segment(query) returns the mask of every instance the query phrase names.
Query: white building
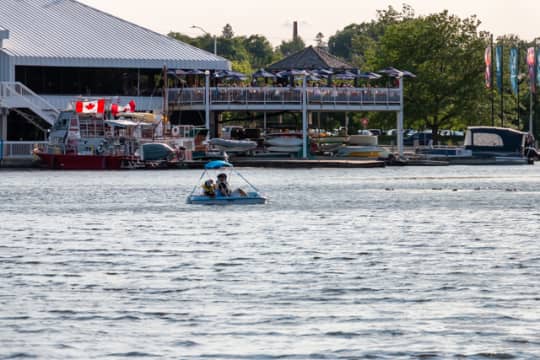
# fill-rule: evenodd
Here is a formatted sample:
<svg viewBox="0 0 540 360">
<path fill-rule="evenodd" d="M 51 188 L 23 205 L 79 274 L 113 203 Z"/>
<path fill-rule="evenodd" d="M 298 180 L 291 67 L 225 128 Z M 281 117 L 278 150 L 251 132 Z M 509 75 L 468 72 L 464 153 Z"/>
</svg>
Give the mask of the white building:
<svg viewBox="0 0 540 360">
<path fill-rule="evenodd" d="M 164 65 L 169 69 L 204 69 L 213 70 L 230 69 L 229 61 L 213 54 L 126 21 L 73 0 L 0 0 L 0 139 L 19 138 L 24 118 L 42 129 L 52 123 L 56 109 L 64 109 L 75 97 L 106 97 L 115 99 L 122 104 L 134 99 L 139 110 L 153 110 L 162 108 L 162 101 L 159 83 Z"/>
</svg>

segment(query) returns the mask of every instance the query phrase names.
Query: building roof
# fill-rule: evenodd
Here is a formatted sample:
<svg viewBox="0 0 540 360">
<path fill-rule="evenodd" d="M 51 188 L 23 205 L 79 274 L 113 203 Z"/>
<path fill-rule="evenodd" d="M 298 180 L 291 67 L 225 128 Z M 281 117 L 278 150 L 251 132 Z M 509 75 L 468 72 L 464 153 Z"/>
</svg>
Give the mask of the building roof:
<svg viewBox="0 0 540 360">
<path fill-rule="evenodd" d="M 350 64 L 349 64 L 319 47 L 310 46 L 293 54 L 267 67 L 268 70 L 279 70 L 302 69 L 308 70 L 315 69 L 336 69 L 351 70 L 356 68 Z"/>
<path fill-rule="evenodd" d="M 230 65 L 227 60 L 203 50 L 121 19 L 73 0 L 1 0 L 0 27 L 9 30 L 9 38 L 4 40 L 1 51 L 13 57 L 15 64 L 20 65 L 101 67 L 160 68 L 166 64 L 169 68 L 200 69 L 229 69 Z"/>
</svg>

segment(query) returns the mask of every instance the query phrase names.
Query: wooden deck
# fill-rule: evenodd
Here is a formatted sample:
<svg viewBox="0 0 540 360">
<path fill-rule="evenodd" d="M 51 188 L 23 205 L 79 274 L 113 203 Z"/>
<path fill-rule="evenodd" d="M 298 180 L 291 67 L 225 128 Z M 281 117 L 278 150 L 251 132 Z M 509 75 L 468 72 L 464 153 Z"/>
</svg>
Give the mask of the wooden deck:
<svg viewBox="0 0 540 360">
<path fill-rule="evenodd" d="M 376 168 L 385 167 L 386 165 L 384 161 L 374 160 L 359 160 L 327 159 L 323 160 L 319 159 L 315 160 L 291 159 L 236 159 L 232 162 L 235 167 L 249 167 L 272 168 Z M 206 161 L 193 161 L 191 162 L 185 162 L 178 166 L 181 167 L 193 169 L 198 169 L 203 168 Z"/>
</svg>

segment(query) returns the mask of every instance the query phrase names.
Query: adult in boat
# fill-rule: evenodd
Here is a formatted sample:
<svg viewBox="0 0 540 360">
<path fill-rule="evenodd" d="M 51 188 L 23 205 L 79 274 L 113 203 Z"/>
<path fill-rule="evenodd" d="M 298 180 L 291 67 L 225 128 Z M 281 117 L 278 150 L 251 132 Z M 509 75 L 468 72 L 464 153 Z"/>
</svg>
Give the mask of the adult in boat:
<svg viewBox="0 0 540 360">
<path fill-rule="evenodd" d="M 232 192 L 229 184 L 227 180 L 227 175 L 224 173 L 220 173 L 217 177 L 217 189 L 220 195 L 223 196 L 230 196 Z"/>
</svg>

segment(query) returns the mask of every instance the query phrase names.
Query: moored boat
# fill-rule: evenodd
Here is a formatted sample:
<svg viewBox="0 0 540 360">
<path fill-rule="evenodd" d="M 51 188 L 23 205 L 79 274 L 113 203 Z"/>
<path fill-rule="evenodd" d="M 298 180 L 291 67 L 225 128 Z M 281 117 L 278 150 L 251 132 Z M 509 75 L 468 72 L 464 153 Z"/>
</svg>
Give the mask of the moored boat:
<svg viewBox="0 0 540 360">
<path fill-rule="evenodd" d="M 148 113 L 134 113 L 134 103 L 123 108 L 104 99 L 97 100 L 77 101 L 69 110 L 61 111 L 50 132 L 48 145 L 44 148 L 35 150 L 34 154 L 40 158 L 44 166 L 51 169 L 78 170 L 113 170 L 136 167 L 145 167 L 146 162 L 151 162 L 154 168 L 158 162 L 166 162 L 185 157 L 185 151 L 186 139 L 174 136 L 167 139 L 163 135 L 163 125 L 161 117 Z M 164 156 L 160 158 L 155 155 L 144 157 L 143 145 L 147 143 L 169 143 L 172 147 L 174 152 L 173 156 L 167 151 L 160 151 Z"/>
<path fill-rule="evenodd" d="M 419 148 L 416 153 L 430 160 L 442 160 L 447 161 L 451 164 L 470 165 L 504 165 L 533 164 L 539 156 L 538 150 L 534 147 L 534 139 L 531 134 L 513 129 L 509 128 L 481 126 L 472 126 L 467 129 L 463 147 L 435 147 Z"/>
<path fill-rule="evenodd" d="M 210 145 L 220 150 L 228 152 L 246 152 L 255 149 L 257 146 L 257 142 L 249 140 L 237 140 L 231 139 L 213 138 L 207 141 Z"/>
</svg>

